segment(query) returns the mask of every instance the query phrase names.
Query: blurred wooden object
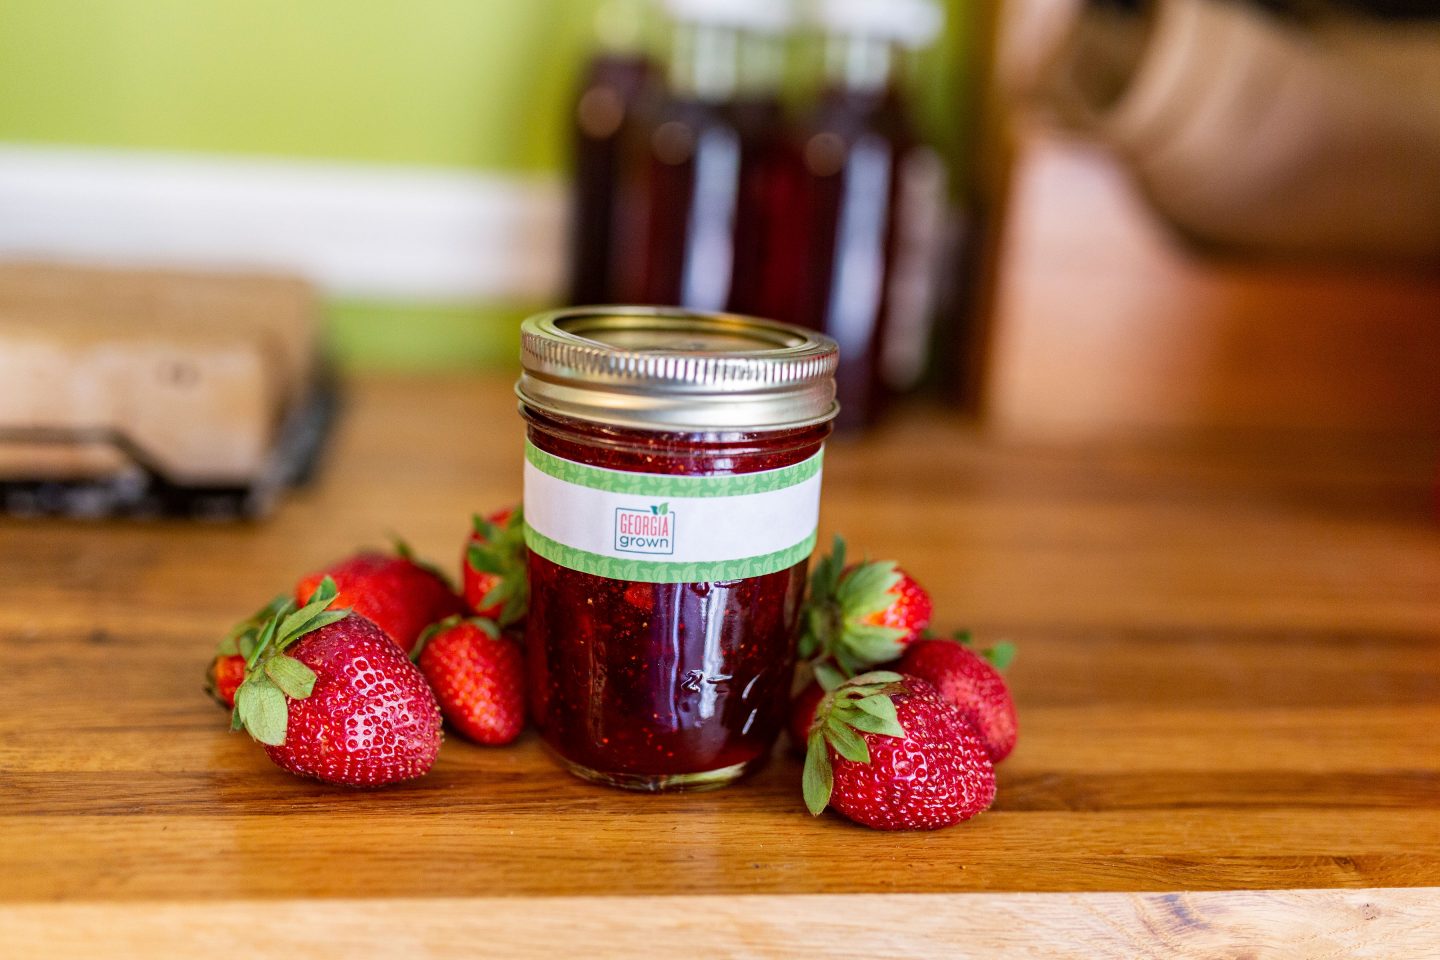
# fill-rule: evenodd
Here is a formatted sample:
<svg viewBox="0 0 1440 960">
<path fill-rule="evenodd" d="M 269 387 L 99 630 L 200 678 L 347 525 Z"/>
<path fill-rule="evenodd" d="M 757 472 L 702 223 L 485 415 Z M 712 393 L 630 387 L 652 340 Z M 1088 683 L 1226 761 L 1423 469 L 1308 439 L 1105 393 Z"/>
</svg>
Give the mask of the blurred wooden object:
<svg viewBox="0 0 1440 960">
<path fill-rule="evenodd" d="M 1143 4 L 1056 0 L 1015 0 L 1007 5 L 999 77 L 1014 103 L 1108 147 L 1136 180 L 1156 216 L 1208 247 L 1247 257 L 1303 257 L 1440 267 L 1440 193 L 1434 188 L 1440 164 L 1440 19 L 1367 17 L 1359 5 L 1344 10 L 1323 3 L 1281 14 L 1274 5 L 1222 0 L 1152 0 Z"/>
<path fill-rule="evenodd" d="M 1016 157 L 996 271 L 984 407 L 998 430 L 1015 435 L 1088 436 L 1122 433 L 1227 429 L 1293 429 L 1426 433 L 1440 432 L 1440 276 L 1330 265 L 1295 265 L 1205 260 L 1187 250 L 1150 215 L 1116 163 L 1098 147 L 1044 135 L 1025 136 Z"/>
<path fill-rule="evenodd" d="M 1430 513 L 1431 451 L 1398 439 L 1322 437 L 1045 447 L 996 441 L 950 418 L 911 410 L 861 442 L 830 444 L 821 534 L 841 529 L 859 552 L 900 559 L 935 595 L 938 627 L 1014 638 L 1021 652 L 1010 675 L 1020 709 L 1020 744 L 1002 767 L 996 807 L 970 823 L 938 833 L 883 834 L 803 810 L 799 761 L 783 748 L 753 781 L 708 794 L 644 796 L 601 788 L 564 774 L 529 732 L 512 749 L 481 748 L 450 736 L 431 775 L 395 789 L 353 792 L 296 779 L 276 769 L 202 692 L 202 672 L 226 627 L 306 571 L 395 531 L 453 570 L 472 514 L 518 498 L 523 435 L 508 377 L 479 380 L 361 380 L 325 481 L 288 499 L 266 525 L 0 523 L 0 941 L 13 957 L 112 957 L 272 955 L 315 957 L 474 956 L 816 955 L 816 934 L 843 953 L 869 957 L 1419 957 L 1440 938 L 1440 897 L 1440 871 L 1440 642 L 1440 546 Z"/>
<path fill-rule="evenodd" d="M 108 269 L 37 263 L 0 263 L 0 480 L 27 484 L 74 483 L 99 492 L 156 482 L 176 488 L 257 489 L 279 470 L 276 451 L 288 426 L 311 401 L 317 384 L 319 308 L 312 288 L 299 280 L 274 276 Z M 76 503 L 97 499 L 77 494 Z"/>
</svg>

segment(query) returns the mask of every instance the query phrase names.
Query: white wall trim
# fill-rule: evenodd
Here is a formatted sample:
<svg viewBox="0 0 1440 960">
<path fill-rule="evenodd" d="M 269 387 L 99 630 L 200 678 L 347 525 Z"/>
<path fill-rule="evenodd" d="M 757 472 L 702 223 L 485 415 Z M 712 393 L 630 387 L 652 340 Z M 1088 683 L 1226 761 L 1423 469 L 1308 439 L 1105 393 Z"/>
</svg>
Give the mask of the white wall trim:
<svg viewBox="0 0 1440 960">
<path fill-rule="evenodd" d="M 56 148 L 0 143 L 0 256 L 29 256 L 122 265 L 282 269 L 307 277 L 332 296 L 424 302 L 539 301 L 554 298 L 563 274 L 564 188 L 556 177 L 476 173 L 426 168 L 79 148 Z"/>
</svg>

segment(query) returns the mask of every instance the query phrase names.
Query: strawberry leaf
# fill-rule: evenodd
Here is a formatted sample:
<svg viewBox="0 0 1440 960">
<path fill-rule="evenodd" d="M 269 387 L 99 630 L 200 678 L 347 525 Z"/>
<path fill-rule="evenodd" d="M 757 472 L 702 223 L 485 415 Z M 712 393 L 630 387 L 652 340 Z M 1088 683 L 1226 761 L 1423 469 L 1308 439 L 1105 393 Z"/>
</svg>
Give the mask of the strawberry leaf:
<svg viewBox="0 0 1440 960">
<path fill-rule="evenodd" d="M 246 680 L 236 691 L 236 711 L 246 729 L 253 738 L 268 745 L 277 746 L 284 744 L 288 719 L 288 712 L 284 695 L 280 688 L 264 676 L 255 676 Z"/>
<path fill-rule="evenodd" d="M 326 574 L 317 585 L 306 602 L 306 606 L 322 601 L 327 605 L 338 596 L 338 588 L 333 578 Z"/>
<path fill-rule="evenodd" d="M 845 681 L 845 675 L 828 662 L 821 661 L 815 663 L 812 668 L 816 680 L 822 688 L 828 692 L 837 688 Z"/>
<path fill-rule="evenodd" d="M 256 663 L 267 651 L 273 642 L 275 637 L 281 614 L 277 614 L 266 622 L 258 634 L 253 648 L 246 661 L 246 669 L 247 675 L 253 670 Z M 280 611 L 291 609 L 293 605 L 288 601 Z"/>
<path fill-rule="evenodd" d="M 869 749 L 863 738 L 843 720 L 832 713 L 824 725 L 824 732 L 826 739 L 844 759 L 860 763 L 870 763 Z"/>
<path fill-rule="evenodd" d="M 819 815 L 829 803 L 833 789 L 833 771 L 830 761 L 826 742 L 822 733 L 817 730 L 808 737 L 806 758 L 802 775 L 802 793 L 807 807 L 812 815 Z"/>
<path fill-rule="evenodd" d="M 525 543 L 523 509 L 517 506 L 501 526 L 476 516 L 473 524 L 480 541 L 471 543 L 466 552 L 466 563 L 474 571 L 496 577 L 497 581 L 480 601 L 478 609 L 487 609 L 500 604 L 499 622 L 503 625 L 515 623 L 525 616 L 528 606 L 528 550 Z"/>
<path fill-rule="evenodd" d="M 831 553 L 821 559 L 817 564 L 811 578 L 811 595 L 816 601 L 828 600 L 834 597 L 845 563 L 846 544 L 842 537 L 837 534 L 833 540 Z"/>
<path fill-rule="evenodd" d="M 881 685 L 901 682 L 904 678 L 902 674 L 892 671 L 882 671 L 876 670 L 856 676 L 849 681 L 847 686 Z"/>
<path fill-rule="evenodd" d="M 855 701 L 854 705 L 863 713 L 851 720 L 851 725 L 858 729 L 891 737 L 904 737 L 906 732 L 899 722 L 894 704 L 890 697 L 884 694 L 875 694 Z"/>
<path fill-rule="evenodd" d="M 271 658 L 265 662 L 264 673 L 284 693 L 293 699 L 303 699 L 310 696 L 317 678 L 313 670 L 297 659 L 286 655 L 279 655 Z"/>
<path fill-rule="evenodd" d="M 472 527 L 475 534 L 482 539 L 488 542 L 498 538 L 500 531 L 500 527 L 486 519 L 479 514 L 473 514 L 472 519 Z"/>
<path fill-rule="evenodd" d="M 861 618 L 884 611 L 893 600 L 892 590 L 901 583 L 902 576 L 895 561 L 873 561 L 860 564 L 842 578 L 836 592 L 836 598 L 844 615 L 848 618 Z"/>
<path fill-rule="evenodd" d="M 291 645 L 304 635 L 345 618 L 351 612 L 347 609 L 331 610 L 316 610 L 307 617 L 301 617 L 313 607 L 307 607 L 296 613 L 289 616 L 280 624 L 279 635 L 274 644 L 276 651 L 282 651 Z"/>
<path fill-rule="evenodd" d="M 272 602 L 275 611 L 260 629 L 246 663 L 246 678 L 236 692 L 236 717 L 252 735 L 266 743 L 283 742 L 286 719 L 284 709 L 285 695 L 301 700 L 310 695 L 316 678 L 312 670 L 298 660 L 284 655 L 283 651 L 305 634 L 341 620 L 351 613 L 348 609 L 326 609 L 336 598 L 338 591 L 332 578 L 326 576 L 315 589 L 306 605 L 298 611 L 290 600 Z M 274 699 L 278 695 L 281 707 L 278 722 L 275 716 Z M 240 703 L 242 691 L 245 696 L 245 704 Z"/>
<path fill-rule="evenodd" d="M 846 676 L 853 676 L 859 673 L 870 664 L 855 656 L 847 647 L 838 646 L 832 651 L 834 661 Z"/>
<path fill-rule="evenodd" d="M 859 713 L 847 719 L 848 724 L 855 729 L 862 732 L 898 738 L 902 738 L 906 735 L 903 727 L 896 721 L 886 719 L 867 713 Z"/>
<path fill-rule="evenodd" d="M 216 656 L 242 655 L 248 659 L 254 648 L 256 639 L 265 623 L 290 604 L 289 595 L 282 594 L 275 597 L 259 610 L 235 624 L 217 646 Z"/>
<path fill-rule="evenodd" d="M 816 564 L 802 618 L 803 629 L 798 639 L 797 650 L 800 657 L 809 660 L 828 655 L 840 673 L 848 676 L 899 656 L 906 633 L 905 629 L 866 622 L 888 609 L 895 599 L 893 591 L 904 578 L 894 561 L 864 562 L 848 570 L 845 566 L 846 547 L 843 539 L 837 536 L 830 554 Z"/>
<path fill-rule="evenodd" d="M 1016 646 L 1011 641 L 1002 641 L 982 651 L 981 656 L 990 663 L 993 668 L 1002 673 L 1006 671 L 1013 662 L 1017 652 Z"/>
<path fill-rule="evenodd" d="M 487 609 L 497 604 L 502 604 L 512 595 L 514 588 L 513 583 L 507 578 L 502 577 L 484 596 L 481 601 L 481 606 Z"/>
<path fill-rule="evenodd" d="M 269 622 L 274 626 L 274 645 L 277 651 L 283 650 L 302 636 L 342 619 L 350 613 L 349 608 L 327 609 L 339 594 L 332 577 L 326 576 L 312 593 L 305 606 L 287 614 L 281 619 L 278 615 Z M 291 610 L 294 606 L 286 605 Z"/>
<path fill-rule="evenodd" d="M 894 659 L 903 652 L 903 640 L 908 633 L 903 628 L 870 624 L 852 624 L 847 625 L 843 632 L 840 643 L 849 651 L 853 657 L 868 666 Z"/>
<path fill-rule="evenodd" d="M 471 567 L 477 571 L 502 576 L 505 572 L 505 564 L 501 556 L 492 549 L 487 549 L 486 545 L 476 543 L 471 544 L 467 552 L 467 558 Z"/>
<path fill-rule="evenodd" d="M 865 713 L 880 719 L 893 722 L 898 726 L 897 712 L 894 703 L 889 696 L 882 694 L 874 694 L 855 701 L 855 706 Z"/>
<path fill-rule="evenodd" d="M 824 639 L 828 634 L 825 611 L 821 606 L 812 605 L 806 609 L 804 616 L 804 629 L 798 641 L 797 652 L 802 659 L 810 659 L 821 653 L 825 645 Z"/>
<path fill-rule="evenodd" d="M 507 599 L 499 615 L 499 622 L 506 626 L 517 623 L 526 616 L 528 608 L 528 589 L 522 581 L 519 589 L 515 590 Z"/>
</svg>

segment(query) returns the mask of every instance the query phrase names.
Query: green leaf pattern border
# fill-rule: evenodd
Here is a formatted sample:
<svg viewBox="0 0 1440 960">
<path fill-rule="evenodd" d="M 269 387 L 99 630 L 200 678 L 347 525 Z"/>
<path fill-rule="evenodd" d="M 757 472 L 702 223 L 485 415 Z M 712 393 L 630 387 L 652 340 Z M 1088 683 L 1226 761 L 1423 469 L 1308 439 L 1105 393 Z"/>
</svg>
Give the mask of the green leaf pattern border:
<svg viewBox="0 0 1440 960">
<path fill-rule="evenodd" d="M 822 467 L 823 449 L 800 463 L 768 471 L 714 476 L 694 476 L 642 473 L 605 469 L 560 458 L 541 450 L 527 439 L 525 452 L 527 461 L 542 472 L 568 483 L 620 494 L 657 498 L 672 497 L 727 497 L 769 492 L 799 485 L 819 473 Z"/>
</svg>

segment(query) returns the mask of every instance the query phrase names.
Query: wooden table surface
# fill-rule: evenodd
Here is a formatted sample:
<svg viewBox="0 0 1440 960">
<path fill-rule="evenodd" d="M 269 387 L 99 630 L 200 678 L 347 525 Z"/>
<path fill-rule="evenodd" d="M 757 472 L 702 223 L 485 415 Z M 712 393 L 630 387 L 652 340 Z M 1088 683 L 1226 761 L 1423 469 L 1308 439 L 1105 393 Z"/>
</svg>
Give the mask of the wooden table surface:
<svg viewBox="0 0 1440 960">
<path fill-rule="evenodd" d="M 1382 942 L 1403 957 L 1440 942 L 1440 891 L 1440 851 L 1440 528 L 1434 517 L 1435 446 L 1405 438 L 1237 437 L 1067 448 L 1000 445 L 935 412 L 909 412 L 867 441 L 831 443 L 821 531 L 843 530 L 857 550 L 900 559 L 935 595 L 938 624 L 1016 640 L 1021 654 L 1011 673 L 1022 729 L 992 812 L 946 832 L 886 835 L 804 812 L 797 760 L 782 751 L 754 781 L 713 793 L 642 797 L 572 780 L 549 761 L 532 731 L 513 749 L 487 749 L 449 738 L 431 775 L 395 789 L 355 793 L 296 779 L 276 769 L 201 691 L 201 675 L 215 639 L 230 623 L 310 569 L 394 530 L 447 564 L 456 562 L 470 513 L 518 498 L 522 434 L 506 380 L 370 380 L 356 383 L 327 471 L 264 523 L 245 526 L 0 520 L 0 940 L 32 948 L 11 955 L 154 955 L 158 943 L 183 952 L 302 944 L 296 955 L 465 954 L 478 943 L 547 956 L 573 940 L 589 952 L 699 945 L 737 955 L 800 952 L 833 933 L 856 956 L 1212 956 L 1243 942 L 1252 956 L 1370 955 L 1355 945 Z"/>
</svg>

